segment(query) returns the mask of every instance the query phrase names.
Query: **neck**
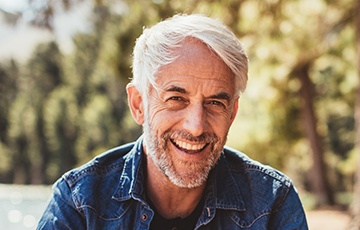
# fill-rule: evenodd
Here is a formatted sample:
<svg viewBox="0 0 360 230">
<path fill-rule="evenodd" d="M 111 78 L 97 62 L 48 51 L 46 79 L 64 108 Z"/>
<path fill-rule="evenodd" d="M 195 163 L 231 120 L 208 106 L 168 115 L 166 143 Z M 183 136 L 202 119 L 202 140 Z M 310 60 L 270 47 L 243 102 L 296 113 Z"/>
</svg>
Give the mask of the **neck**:
<svg viewBox="0 0 360 230">
<path fill-rule="evenodd" d="M 202 197 L 205 186 L 205 184 L 195 188 L 184 188 L 177 186 L 171 182 L 167 176 L 154 164 L 150 156 L 146 155 L 147 157 L 147 180 L 146 187 L 148 196 L 156 208 L 160 215 L 167 219 L 172 219 L 178 217 L 184 218 L 191 214 L 195 209 Z"/>
</svg>

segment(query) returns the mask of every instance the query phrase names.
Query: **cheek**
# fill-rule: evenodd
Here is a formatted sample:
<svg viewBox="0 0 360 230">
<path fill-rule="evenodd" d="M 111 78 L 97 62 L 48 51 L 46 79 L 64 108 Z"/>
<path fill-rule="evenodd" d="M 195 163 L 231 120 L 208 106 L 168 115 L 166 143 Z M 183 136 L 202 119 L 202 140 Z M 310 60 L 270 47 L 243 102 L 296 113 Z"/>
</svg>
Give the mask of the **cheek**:
<svg viewBox="0 0 360 230">
<path fill-rule="evenodd" d="M 232 123 L 232 120 L 231 113 L 225 112 L 220 115 L 221 114 L 219 114 L 215 116 L 209 116 L 209 120 L 208 121 L 210 125 L 213 132 L 220 137 L 226 136 Z"/>
<path fill-rule="evenodd" d="M 161 134 L 161 132 L 170 128 L 169 126 L 170 126 L 174 123 L 174 119 L 179 116 L 177 116 L 173 113 L 168 111 L 164 106 L 159 103 L 155 104 L 157 105 L 150 105 L 146 116 L 147 122 L 154 128 L 156 132 Z"/>
<path fill-rule="evenodd" d="M 232 109 L 227 109 L 229 110 L 224 110 L 220 112 L 213 113 L 209 112 L 208 114 L 208 118 L 211 122 L 216 123 L 217 123 L 218 126 L 229 126 L 227 125 L 231 124 L 232 118 Z"/>
</svg>

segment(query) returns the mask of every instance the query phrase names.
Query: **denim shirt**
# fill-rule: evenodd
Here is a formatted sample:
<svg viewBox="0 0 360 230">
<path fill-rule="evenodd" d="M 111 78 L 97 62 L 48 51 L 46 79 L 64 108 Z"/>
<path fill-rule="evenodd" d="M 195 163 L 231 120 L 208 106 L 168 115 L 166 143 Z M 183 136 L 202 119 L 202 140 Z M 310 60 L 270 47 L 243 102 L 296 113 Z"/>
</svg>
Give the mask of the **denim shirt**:
<svg viewBox="0 0 360 230">
<path fill-rule="evenodd" d="M 143 160 L 144 156 L 142 149 L 142 136 L 137 142 L 118 147 L 103 154 L 86 164 L 65 174 L 53 186 L 54 192 L 44 213 L 39 222 L 37 229 L 129 229 L 149 229 L 154 213 L 146 201 L 144 164 Z M 270 167 L 263 165 L 250 159 L 245 155 L 233 149 L 225 147 L 219 160 L 214 169 L 210 172 L 204 194 L 204 206 L 195 229 L 287 229 L 308 229 L 305 214 L 297 192 L 289 178 Z"/>
</svg>

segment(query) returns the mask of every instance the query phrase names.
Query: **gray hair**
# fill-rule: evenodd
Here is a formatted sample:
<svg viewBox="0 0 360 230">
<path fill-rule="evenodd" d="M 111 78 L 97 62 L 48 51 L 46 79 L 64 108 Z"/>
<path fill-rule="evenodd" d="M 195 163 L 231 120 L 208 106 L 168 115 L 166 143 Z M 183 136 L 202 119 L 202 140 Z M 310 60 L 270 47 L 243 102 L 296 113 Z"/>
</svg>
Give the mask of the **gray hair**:
<svg viewBox="0 0 360 230">
<path fill-rule="evenodd" d="M 148 94 L 151 85 L 156 88 L 156 74 L 159 68 L 165 65 L 169 64 L 177 58 L 173 53 L 174 48 L 181 47 L 181 42 L 186 38 L 192 37 L 201 41 L 209 47 L 219 56 L 235 75 L 235 90 L 238 95 L 245 90 L 248 77 L 247 75 L 248 69 L 248 58 L 242 45 L 235 35 L 224 24 L 217 20 L 201 15 L 194 14 L 192 15 L 180 14 L 182 15 L 176 15 L 157 24 L 150 28 L 144 30 L 142 35 L 137 39 L 133 53 L 133 77 L 132 82 L 137 89 L 143 94 Z"/>
</svg>

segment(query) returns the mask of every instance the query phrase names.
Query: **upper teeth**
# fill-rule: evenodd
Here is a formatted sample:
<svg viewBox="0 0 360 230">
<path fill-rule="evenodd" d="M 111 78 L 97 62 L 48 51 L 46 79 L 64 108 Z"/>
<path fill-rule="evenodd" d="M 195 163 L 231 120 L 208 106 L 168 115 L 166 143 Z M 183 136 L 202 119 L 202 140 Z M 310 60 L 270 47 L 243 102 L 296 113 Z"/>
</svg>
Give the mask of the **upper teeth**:
<svg viewBox="0 0 360 230">
<path fill-rule="evenodd" d="M 174 141 L 176 144 L 177 145 L 181 148 L 188 150 L 199 150 L 205 147 L 206 144 L 192 144 L 182 141 L 178 140 L 174 140 Z"/>
</svg>

